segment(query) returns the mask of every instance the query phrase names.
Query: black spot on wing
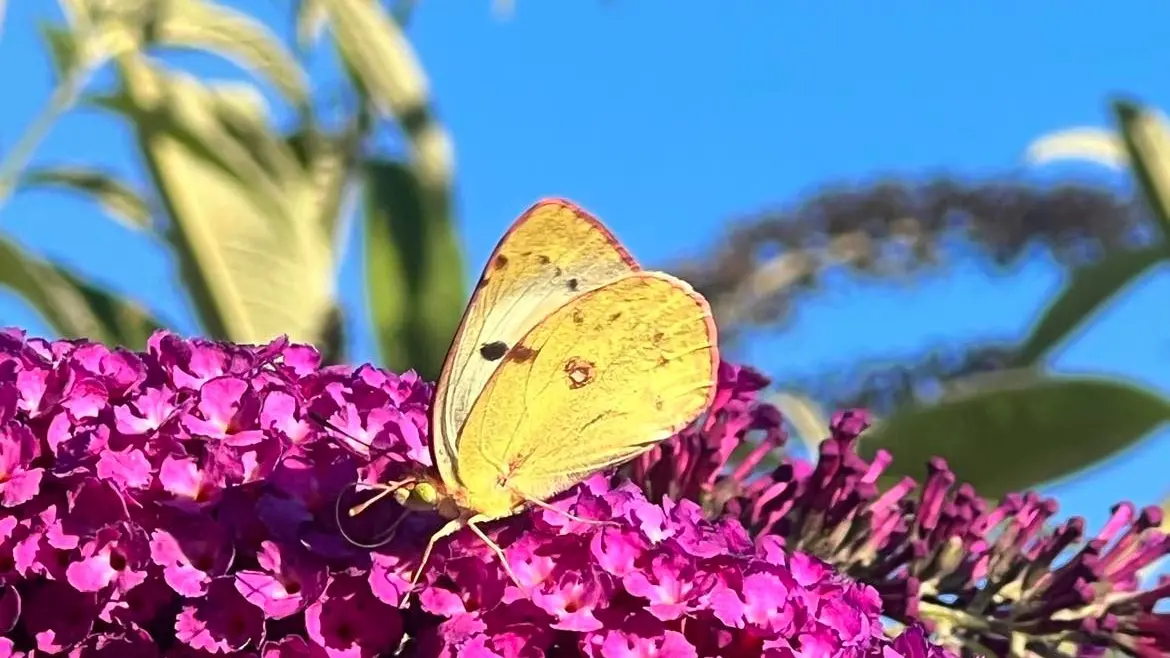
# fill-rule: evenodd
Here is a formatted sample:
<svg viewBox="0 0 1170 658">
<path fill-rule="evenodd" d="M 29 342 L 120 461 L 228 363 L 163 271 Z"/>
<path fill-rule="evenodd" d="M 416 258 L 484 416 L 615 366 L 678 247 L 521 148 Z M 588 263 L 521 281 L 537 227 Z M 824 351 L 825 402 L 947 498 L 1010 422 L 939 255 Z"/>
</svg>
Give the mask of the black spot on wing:
<svg viewBox="0 0 1170 658">
<path fill-rule="evenodd" d="M 482 344 L 479 350 L 481 356 L 488 361 L 496 361 L 502 358 L 508 352 L 508 347 L 503 341 L 496 341 L 494 342 Z"/>
<path fill-rule="evenodd" d="M 579 288 L 579 283 L 577 278 L 570 278 L 567 282 L 567 286 L 570 291 L 575 291 Z"/>
</svg>

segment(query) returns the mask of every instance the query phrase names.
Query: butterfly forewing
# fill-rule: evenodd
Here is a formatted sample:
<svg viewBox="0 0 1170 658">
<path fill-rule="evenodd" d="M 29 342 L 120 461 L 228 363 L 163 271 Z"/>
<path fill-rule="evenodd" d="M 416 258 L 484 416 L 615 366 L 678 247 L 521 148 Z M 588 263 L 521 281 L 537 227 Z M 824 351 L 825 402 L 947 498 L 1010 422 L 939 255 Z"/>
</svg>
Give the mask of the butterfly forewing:
<svg viewBox="0 0 1170 658">
<path fill-rule="evenodd" d="M 431 443 L 437 469 L 449 487 L 459 487 L 459 438 L 465 419 L 488 380 L 519 339 L 550 314 L 570 300 L 639 269 L 635 261 L 596 218 L 570 202 L 552 198 L 538 203 L 523 214 L 503 237 L 487 263 L 466 310 L 438 382 L 433 408 Z"/>
</svg>

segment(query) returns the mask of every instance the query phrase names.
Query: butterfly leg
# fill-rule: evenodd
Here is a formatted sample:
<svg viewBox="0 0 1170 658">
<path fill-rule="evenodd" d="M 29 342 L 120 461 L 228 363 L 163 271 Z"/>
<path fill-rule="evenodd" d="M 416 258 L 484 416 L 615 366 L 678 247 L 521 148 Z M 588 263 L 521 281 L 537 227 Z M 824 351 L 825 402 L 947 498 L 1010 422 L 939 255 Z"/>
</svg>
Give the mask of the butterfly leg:
<svg viewBox="0 0 1170 658">
<path fill-rule="evenodd" d="M 499 560 L 505 572 L 521 591 L 527 593 L 527 589 L 521 582 L 512 570 L 501 547 L 497 544 L 479 527 L 478 523 L 484 522 L 492 520 L 491 518 L 483 515 L 476 515 L 467 520 L 467 525 L 495 554 Z"/>
<path fill-rule="evenodd" d="M 435 545 L 441 540 L 455 533 L 467 524 L 463 519 L 453 519 L 433 534 L 430 538 L 424 550 L 418 565 L 411 576 L 410 587 L 400 603 L 400 607 L 406 607 L 409 598 L 421 576 L 429 559 Z"/>
</svg>

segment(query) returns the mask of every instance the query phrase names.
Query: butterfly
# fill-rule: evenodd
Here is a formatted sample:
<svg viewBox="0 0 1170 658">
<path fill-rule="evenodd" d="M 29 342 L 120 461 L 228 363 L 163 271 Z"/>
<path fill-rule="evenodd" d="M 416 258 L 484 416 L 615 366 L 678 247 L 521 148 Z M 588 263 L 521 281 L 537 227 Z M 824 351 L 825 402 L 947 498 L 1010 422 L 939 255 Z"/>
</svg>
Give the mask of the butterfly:
<svg viewBox="0 0 1170 658">
<path fill-rule="evenodd" d="M 573 203 L 556 198 L 536 203 L 512 225 L 490 256 L 466 309 L 436 385 L 430 420 L 431 470 L 400 481 L 375 485 L 379 494 L 348 511 L 351 517 L 386 495 L 392 495 L 408 511 L 435 510 L 449 521 L 432 535 L 412 576 L 411 589 L 418 581 L 437 542 L 467 527 L 492 549 L 511 578 L 519 585 L 501 548 L 480 527 L 484 523 L 508 517 L 532 506 L 548 508 L 575 519 L 546 501 L 593 475 L 632 459 L 689 425 L 712 403 L 719 364 L 716 329 L 707 301 L 687 283 L 666 273 L 643 270 L 603 223 Z"/>
</svg>

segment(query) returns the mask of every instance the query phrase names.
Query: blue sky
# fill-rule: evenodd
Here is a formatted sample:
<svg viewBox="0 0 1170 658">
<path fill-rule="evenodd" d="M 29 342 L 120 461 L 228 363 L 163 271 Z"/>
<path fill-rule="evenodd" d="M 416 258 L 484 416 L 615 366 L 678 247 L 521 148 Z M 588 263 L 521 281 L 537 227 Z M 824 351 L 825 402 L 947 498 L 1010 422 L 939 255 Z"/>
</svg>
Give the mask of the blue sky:
<svg viewBox="0 0 1170 658">
<path fill-rule="evenodd" d="M 1053 129 L 1082 124 L 1104 125 L 1106 95 L 1120 90 L 1170 109 L 1170 48 L 1164 40 L 1170 5 L 1149 0 L 1130 0 L 1127 13 L 1093 0 L 1066 0 L 1062 3 L 889 1 L 684 3 L 585 0 L 577 3 L 519 2 L 511 20 L 495 19 L 487 0 L 421 3 L 408 32 L 427 71 L 442 119 L 455 139 L 461 229 L 472 270 L 477 270 L 513 217 L 540 196 L 565 195 L 599 214 L 642 261 L 656 265 L 703 251 L 729 218 L 770 206 L 793 203 L 822 183 L 860 181 L 888 174 L 919 176 L 945 170 L 970 177 L 1017 171 L 1027 142 Z M 977 337 L 1019 337 L 1061 283 L 1059 271 L 1039 258 L 1011 279 L 988 279 L 976 263 L 960 262 L 924 286 L 843 284 L 801 307 L 797 321 L 788 332 L 753 344 L 749 359 L 767 372 L 782 375 L 821 372 L 869 356 L 894 356 Z M 88 201 L 40 192 L 19 194 L 0 210 L 1 231 L 119 291 L 131 293 L 190 333 L 196 330 L 190 312 L 176 291 L 172 260 L 150 241 L 117 227 Z M 1163 269 L 1144 279 L 1054 359 L 1058 370 L 1121 375 L 1170 393 L 1170 278 Z M 37 20 L 60 20 L 54 2 L 10 2 L 0 41 L 0 76 L 8 93 L 0 108 L 0 154 L 12 144 L 45 101 L 52 83 L 42 44 L 33 29 Z M 1053 488 L 1067 512 L 1101 521 L 1115 498 L 1154 503 L 1170 490 L 1170 432 L 1162 431 L 1140 446 L 1081 477 Z M 37 153 L 37 164 L 78 160 L 142 179 L 124 126 L 103 115 L 80 111 L 63 119 Z M 48 333 L 43 324 L 8 293 L 0 293 L 0 323 Z M 282 2 L 233 2 L 287 34 L 292 23 Z M 342 272 L 347 312 L 363 316 L 359 263 L 352 256 Z M 204 75 L 239 77 L 233 67 L 198 56 L 174 60 Z M 356 335 L 354 355 L 361 360 L 374 359 L 369 332 Z M 1116 173 L 1077 170 L 1076 174 L 1125 185 Z M 327 70 L 332 60 L 325 53 L 314 59 L 313 70 Z"/>
</svg>

